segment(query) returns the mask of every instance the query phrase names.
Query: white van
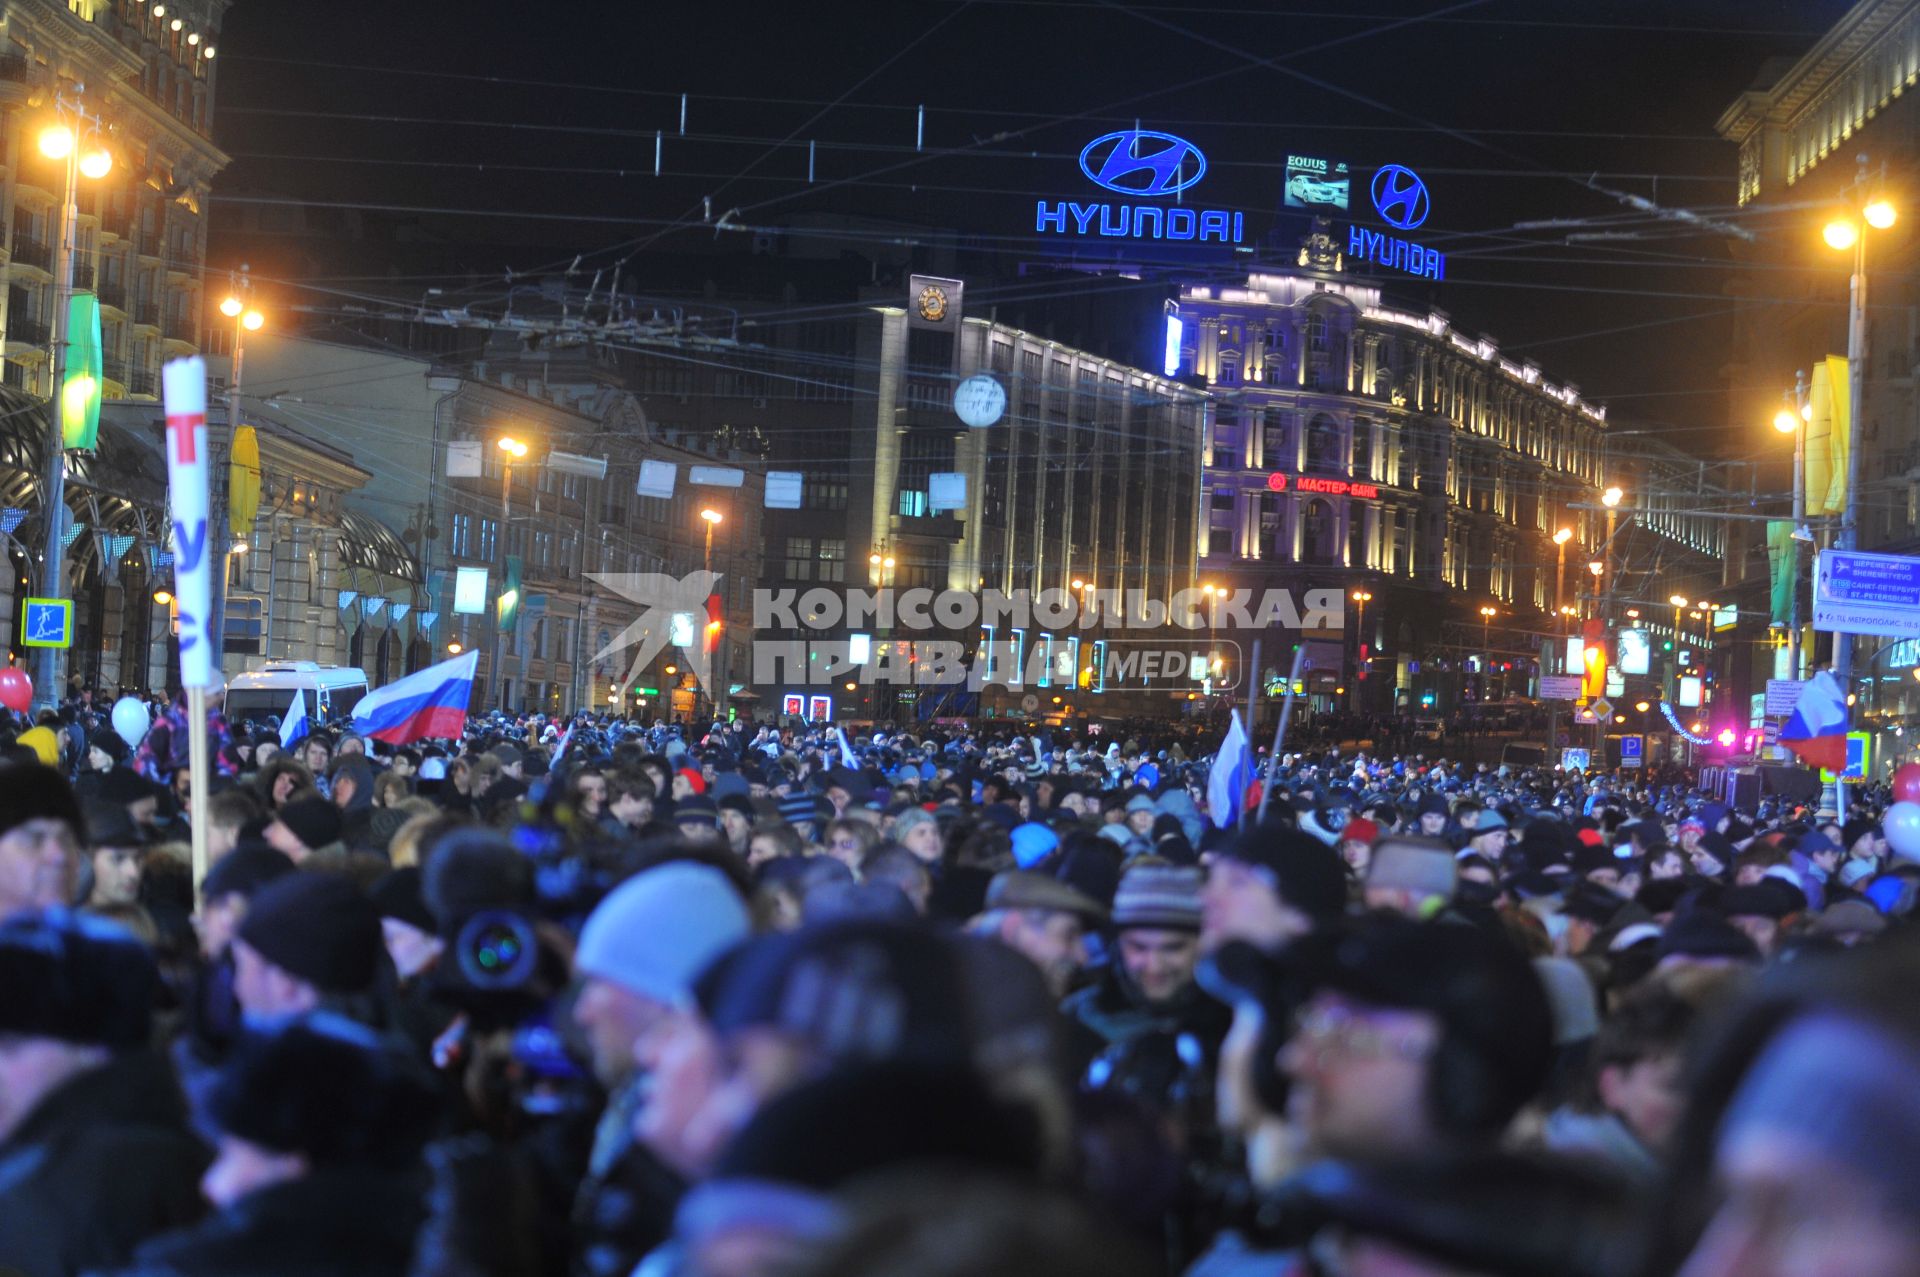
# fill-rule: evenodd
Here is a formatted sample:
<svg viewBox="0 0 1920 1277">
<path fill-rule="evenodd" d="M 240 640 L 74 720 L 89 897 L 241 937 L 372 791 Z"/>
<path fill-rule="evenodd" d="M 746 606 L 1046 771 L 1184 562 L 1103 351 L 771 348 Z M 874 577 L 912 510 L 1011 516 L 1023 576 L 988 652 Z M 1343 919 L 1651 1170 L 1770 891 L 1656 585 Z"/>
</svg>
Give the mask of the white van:
<svg viewBox="0 0 1920 1277">
<path fill-rule="evenodd" d="M 283 719 L 290 710 L 295 689 L 305 693 L 307 717 L 317 725 L 348 717 L 369 688 L 364 670 L 353 667 L 323 666 L 313 661 L 283 661 L 270 664 L 261 669 L 236 675 L 228 682 L 223 713 L 230 726 L 250 720 L 262 727 L 270 718 Z"/>
</svg>

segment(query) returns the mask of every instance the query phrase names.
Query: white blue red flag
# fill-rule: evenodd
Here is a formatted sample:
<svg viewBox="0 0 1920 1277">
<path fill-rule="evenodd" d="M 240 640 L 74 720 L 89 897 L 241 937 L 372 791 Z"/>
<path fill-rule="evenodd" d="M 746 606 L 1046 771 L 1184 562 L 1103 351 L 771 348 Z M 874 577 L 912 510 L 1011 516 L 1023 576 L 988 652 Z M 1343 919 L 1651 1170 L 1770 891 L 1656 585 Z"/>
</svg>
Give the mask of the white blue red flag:
<svg viewBox="0 0 1920 1277">
<path fill-rule="evenodd" d="M 433 665 L 369 693 L 358 702 L 351 716 L 360 735 L 398 746 L 422 739 L 459 737 L 464 729 L 477 669 L 478 652 L 467 652 L 450 660 Z"/>
</svg>

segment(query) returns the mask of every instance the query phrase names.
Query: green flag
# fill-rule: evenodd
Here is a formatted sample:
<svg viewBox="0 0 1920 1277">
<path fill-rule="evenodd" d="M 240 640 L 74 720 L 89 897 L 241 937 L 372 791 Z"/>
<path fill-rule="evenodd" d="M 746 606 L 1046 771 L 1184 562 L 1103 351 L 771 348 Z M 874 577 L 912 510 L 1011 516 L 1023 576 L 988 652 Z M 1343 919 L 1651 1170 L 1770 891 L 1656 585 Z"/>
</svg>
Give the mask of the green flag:
<svg viewBox="0 0 1920 1277">
<path fill-rule="evenodd" d="M 523 564 L 521 556 L 511 555 L 506 558 L 505 576 L 497 600 L 498 629 L 503 633 L 512 630 L 517 623 L 522 601 L 522 578 Z"/>
<path fill-rule="evenodd" d="M 1773 624 L 1784 627 L 1790 623 L 1797 580 L 1798 553 L 1793 536 L 1794 526 L 1790 520 L 1770 520 L 1767 525 L 1767 550 L 1770 569 L 1771 587 L 1770 616 Z"/>
<path fill-rule="evenodd" d="M 66 336 L 67 345 L 60 396 L 63 442 L 67 449 L 94 449 L 97 445 L 102 395 L 102 333 L 99 302 L 94 294 L 77 291 L 70 299 Z"/>
</svg>

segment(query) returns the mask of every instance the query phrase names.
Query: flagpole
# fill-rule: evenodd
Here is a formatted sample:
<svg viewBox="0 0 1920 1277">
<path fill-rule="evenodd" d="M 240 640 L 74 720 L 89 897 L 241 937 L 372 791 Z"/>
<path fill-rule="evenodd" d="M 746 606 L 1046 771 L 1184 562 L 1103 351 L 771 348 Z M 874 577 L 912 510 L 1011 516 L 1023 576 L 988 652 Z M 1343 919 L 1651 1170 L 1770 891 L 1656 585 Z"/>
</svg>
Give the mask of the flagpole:
<svg viewBox="0 0 1920 1277">
<path fill-rule="evenodd" d="M 1295 646 L 1291 668 L 1287 681 L 1281 716 L 1277 725 L 1268 760 L 1262 772 L 1263 781 L 1261 799 L 1255 823 L 1264 823 L 1272 790 L 1272 772 L 1277 763 L 1289 723 L 1294 700 L 1294 691 L 1301 669 L 1304 647 L 1303 642 Z"/>
</svg>

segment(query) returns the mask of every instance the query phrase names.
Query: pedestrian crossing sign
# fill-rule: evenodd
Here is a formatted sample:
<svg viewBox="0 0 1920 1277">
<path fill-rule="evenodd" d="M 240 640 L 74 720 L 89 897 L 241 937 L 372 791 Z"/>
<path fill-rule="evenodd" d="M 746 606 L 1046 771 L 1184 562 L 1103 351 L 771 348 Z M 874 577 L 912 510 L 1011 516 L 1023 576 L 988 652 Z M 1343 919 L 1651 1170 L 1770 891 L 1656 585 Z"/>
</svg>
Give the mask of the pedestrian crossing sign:
<svg viewBox="0 0 1920 1277">
<path fill-rule="evenodd" d="M 69 599 L 26 598 L 24 602 L 21 641 L 23 646 L 31 648 L 71 648 L 73 640 L 73 602 Z"/>
</svg>

